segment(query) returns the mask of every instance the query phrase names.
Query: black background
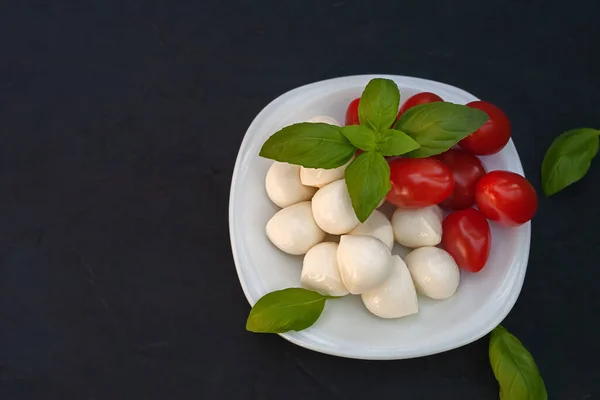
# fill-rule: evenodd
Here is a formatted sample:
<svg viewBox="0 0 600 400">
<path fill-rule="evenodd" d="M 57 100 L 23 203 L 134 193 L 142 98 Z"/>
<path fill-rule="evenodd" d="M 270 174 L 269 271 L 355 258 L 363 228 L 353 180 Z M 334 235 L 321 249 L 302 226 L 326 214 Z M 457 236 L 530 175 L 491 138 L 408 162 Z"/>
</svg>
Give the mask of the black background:
<svg viewBox="0 0 600 400">
<path fill-rule="evenodd" d="M 539 170 L 545 150 L 558 133 L 578 126 L 600 127 L 599 1 L 371 1 L 317 0 L 307 1 L 88 1 L 0 0 L 0 399 L 299 399 L 498 399 L 498 389 L 487 360 L 488 337 L 457 350 L 419 359 L 388 362 L 368 362 L 329 357 L 299 348 L 274 335 L 253 335 L 243 330 L 249 307 L 237 281 L 229 244 L 227 215 L 229 184 L 238 147 L 251 120 L 273 98 L 300 85 L 337 76 L 367 73 L 388 73 L 423 77 L 454 84 L 502 107 L 513 121 L 513 135 L 527 175 L 539 190 Z M 542 198 L 533 226 L 531 255 L 526 281 L 518 301 L 503 324 L 520 338 L 535 357 L 552 399 L 594 399 L 600 397 L 597 330 L 600 242 L 599 238 L 600 168 L 597 160 L 585 180 L 550 199 Z"/>
</svg>

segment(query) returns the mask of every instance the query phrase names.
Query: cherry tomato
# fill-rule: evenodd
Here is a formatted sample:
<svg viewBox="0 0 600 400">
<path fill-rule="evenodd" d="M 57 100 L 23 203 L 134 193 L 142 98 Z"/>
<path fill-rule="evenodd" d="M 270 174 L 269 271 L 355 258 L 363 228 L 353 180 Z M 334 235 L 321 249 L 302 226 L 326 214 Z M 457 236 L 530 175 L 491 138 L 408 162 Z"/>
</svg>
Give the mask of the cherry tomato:
<svg viewBox="0 0 600 400">
<path fill-rule="evenodd" d="M 391 173 L 391 187 L 386 200 L 398 207 L 407 208 L 420 208 L 437 204 L 444 200 L 452 193 L 455 184 L 450 169 L 441 162 L 431 158 L 399 158 L 389 162 Z"/>
<path fill-rule="evenodd" d="M 445 164 L 452 172 L 455 183 L 455 187 L 451 195 L 439 205 L 445 208 L 455 210 L 460 210 L 468 208 L 474 205 L 475 201 L 475 186 L 477 182 L 486 172 L 481 162 L 478 157 L 466 151 L 459 149 L 451 149 L 434 157 Z"/>
<path fill-rule="evenodd" d="M 511 127 L 509 119 L 501 109 L 490 103 L 483 101 L 475 101 L 467 104 L 467 106 L 481 110 L 487 113 L 489 117 L 488 121 L 482 125 L 479 129 L 468 136 L 459 142 L 459 146 L 477 155 L 489 155 L 494 154 L 502 150 L 509 140 L 511 135 Z"/>
<path fill-rule="evenodd" d="M 360 100 L 360 98 L 355 98 L 349 105 L 346 114 L 345 120 L 345 124 L 346 126 L 351 125 L 360 125 L 358 114 L 358 108 Z"/>
<path fill-rule="evenodd" d="M 413 107 L 421 104 L 425 104 L 435 102 L 443 102 L 443 99 L 439 96 L 433 93 L 429 92 L 423 92 L 416 94 L 407 99 L 400 109 L 396 118 L 396 122 L 405 111 Z"/>
<path fill-rule="evenodd" d="M 480 178 L 476 185 L 475 197 L 477 206 L 480 210 L 489 220 L 494 221 L 506 226 L 515 226 L 520 225 L 532 219 L 537 209 L 538 203 L 537 195 L 532 185 L 522 175 L 507 171 L 493 171 Z"/>
<path fill-rule="evenodd" d="M 478 272 L 484 267 L 488 259 L 491 243 L 491 233 L 489 224 L 484 215 L 479 211 L 472 208 L 463 210 L 452 213 L 445 218 L 442 225 L 442 246 L 454 259 L 459 267 L 470 272 Z"/>
</svg>

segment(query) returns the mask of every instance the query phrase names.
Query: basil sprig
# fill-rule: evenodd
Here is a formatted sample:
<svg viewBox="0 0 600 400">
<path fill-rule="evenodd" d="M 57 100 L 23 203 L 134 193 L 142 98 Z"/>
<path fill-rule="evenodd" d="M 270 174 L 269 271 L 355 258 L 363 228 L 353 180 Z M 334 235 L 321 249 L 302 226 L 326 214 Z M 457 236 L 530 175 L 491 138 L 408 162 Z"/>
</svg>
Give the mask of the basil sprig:
<svg viewBox="0 0 600 400">
<path fill-rule="evenodd" d="M 500 387 L 500 400 L 547 400 L 548 398 L 545 385 L 533 357 L 518 339 L 501 326 L 497 326 L 494 330 L 491 335 L 489 346 L 489 356 L 491 367 Z"/>
<path fill-rule="evenodd" d="M 548 149 L 543 160 L 541 172 L 542 188 L 546 196 L 550 196 L 583 178 L 589 170 L 592 161 L 598 152 L 600 131 L 588 128 L 580 128 L 565 132 L 556 138 Z"/>
<path fill-rule="evenodd" d="M 259 299 L 252 309 L 247 320 L 246 329 L 249 331 L 259 333 L 282 333 L 290 331 L 301 331 L 313 325 L 320 316 L 324 308 L 326 300 L 334 298 L 329 296 L 323 296 L 317 292 L 301 288 L 287 288 L 287 289 L 271 292 Z"/>
<path fill-rule="evenodd" d="M 391 188 L 390 173 L 390 167 L 383 155 L 377 151 L 371 151 L 360 154 L 348 167 L 345 172 L 345 177 L 352 204 L 357 217 L 361 221 L 365 221 L 386 195 Z"/>
<path fill-rule="evenodd" d="M 396 156 L 394 155 L 409 153 L 420 148 L 420 144 L 404 132 L 393 129 L 386 129 L 381 134 L 378 144 L 378 150 L 385 156 Z"/>
<path fill-rule="evenodd" d="M 445 102 L 436 102 L 414 106 L 407 110 L 394 125 L 394 129 L 402 131 L 419 143 L 420 147 L 407 154 L 408 157 L 424 158 L 444 152 L 481 127 L 490 118 L 484 111 L 462 105 Z"/>
<path fill-rule="evenodd" d="M 359 103 L 358 110 L 359 121 L 361 126 L 365 126 L 376 132 L 380 132 L 390 127 L 396 118 L 398 111 L 400 99 L 400 92 L 395 82 L 387 79 L 375 78 L 370 81 L 363 92 Z"/>
<path fill-rule="evenodd" d="M 347 139 L 350 143 L 358 149 L 365 151 L 375 151 L 377 148 L 378 138 L 375 132 L 364 126 L 358 125 L 349 125 L 341 128 L 341 132 Z"/>
<path fill-rule="evenodd" d="M 263 145 L 259 154 L 260 156 L 287 163 L 300 165 L 311 168 L 322 168 L 329 169 L 341 166 L 348 162 L 354 154 L 356 149 L 341 132 L 339 127 L 323 123 L 299 123 L 285 127 L 271 136 Z"/>
<path fill-rule="evenodd" d="M 360 221 L 364 222 L 390 189 L 390 174 L 384 156 L 396 156 L 425 157 L 443 152 L 477 129 L 487 121 L 488 117 L 483 111 L 465 106 L 448 103 L 434 103 L 417 106 L 406 111 L 394 125 L 400 100 L 400 93 L 396 83 L 389 79 L 375 78 L 368 83 L 362 94 L 358 110 L 360 125 L 340 127 L 321 123 L 300 123 L 285 127 L 271 136 L 262 146 L 260 156 L 278 161 L 314 168 L 332 169 L 346 164 L 354 155 L 358 148 L 366 153 L 351 162 L 344 173 L 355 213 Z"/>
</svg>

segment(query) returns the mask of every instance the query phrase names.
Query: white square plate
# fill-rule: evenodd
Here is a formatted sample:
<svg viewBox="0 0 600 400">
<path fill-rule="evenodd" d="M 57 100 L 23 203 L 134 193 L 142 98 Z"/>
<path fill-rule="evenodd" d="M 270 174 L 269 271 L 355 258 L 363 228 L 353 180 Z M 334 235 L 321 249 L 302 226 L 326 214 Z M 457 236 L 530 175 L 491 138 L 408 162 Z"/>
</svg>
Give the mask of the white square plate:
<svg viewBox="0 0 600 400">
<path fill-rule="evenodd" d="M 419 297 L 419 314 L 394 320 L 379 319 L 368 312 L 363 305 L 359 296 L 348 296 L 328 302 L 319 320 L 311 327 L 303 331 L 280 334 L 286 339 L 300 346 L 316 351 L 338 356 L 362 359 L 398 359 L 424 356 L 449 350 L 469 343 L 485 335 L 501 322 L 513 306 L 520 292 L 526 272 L 530 242 L 530 223 L 514 228 L 503 228 L 492 223 L 492 247 L 487 265 L 481 272 L 474 274 L 461 272 L 461 281 L 456 294 L 448 300 L 440 301 Z M 261 111 L 249 127 L 239 151 L 231 184 L 229 216 L 230 234 L 234 259 L 243 291 L 251 305 L 268 292 L 289 287 L 299 287 L 302 258 L 285 254 L 278 250 L 270 243 L 265 234 L 266 223 L 277 210 L 267 197 L 264 184 L 266 173 L 272 161 L 258 157 L 259 150 L 266 139 L 282 127 L 320 115 L 328 115 L 343 123 L 346 109 L 351 100 L 359 96 L 371 78 L 380 77 L 394 80 L 400 89 L 402 101 L 419 92 L 427 91 L 436 93 L 446 101 L 463 105 L 478 98 L 458 88 L 437 82 L 405 76 L 362 75 L 332 79 L 307 85 L 293 90 L 277 98 Z M 488 171 L 500 169 L 524 173 L 512 139 L 501 152 L 481 159 Z M 394 253 L 403 254 L 404 250 L 397 246 Z"/>
</svg>

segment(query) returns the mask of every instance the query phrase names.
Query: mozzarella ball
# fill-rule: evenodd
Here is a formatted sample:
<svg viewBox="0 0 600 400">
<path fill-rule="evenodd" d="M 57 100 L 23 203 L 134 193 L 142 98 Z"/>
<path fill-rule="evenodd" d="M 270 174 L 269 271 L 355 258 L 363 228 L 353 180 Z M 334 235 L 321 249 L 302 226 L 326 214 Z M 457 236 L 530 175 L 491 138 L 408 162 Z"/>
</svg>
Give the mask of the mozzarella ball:
<svg viewBox="0 0 600 400">
<path fill-rule="evenodd" d="M 458 267 L 451 255 L 444 250 L 436 247 L 422 247 L 411 252 L 404 258 L 412 277 L 415 285 L 418 291 L 428 297 L 435 299 L 445 299 L 450 297 L 455 293 L 459 283 L 460 275 Z"/>
<path fill-rule="evenodd" d="M 404 261 L 399 256 L 395 255 L 392 258 L 392 271 L 389 277 L 381 284 L 375 288 L 361 295 L 363 302 L 368 310 L 375 315 L 384 318 L 398 318 L 417 313 L 419 312 L 416 290 L 412 280 L 411 275 Z"/>
<path fill-rule="evenodd" d="M 387 279 L 391 272 L 392 261 L 390 250 L 385 244 L 378 239 L 368 236 L 359 236 L 345 235 L 340 238 L 337 254 L 338 265 L 341 277 L 345 287 L 353 294 L 361 294 L 373 289 Z"/>
<path fill-rule="evenodd" d="M 348 191 L 345 180 L 341 179 L 331 183 L 318 190 L 312 200 L 312 210 L 315 221 L 321 229 L 328 233 L 336 235 L 346 234 L 357 226 L 360 223 L 354 211 Z"/>
<path fill-rule="evenodd" d="M 392 217 L 391 222 L 393 228 L 395 240 L 402 245 L 413 248 L 428 246 L 435 246 L 441 242 L 442 232 L 442 210 L 436 205 L 419 209 L 396 209 Z"/>
<path fill-rule="evenodd" d="M 304 201 L 285 208 L 277 212 L 268 222 L 266 226 L 266 233 L 270 241 L 277 247 L 286 253 L 294 255 L 300 255 L 304 254 L 315 245 L 323 241 L 325 234 L 317 225 L 312 215 L 311 201 Z"/>
<path fill-rule="evenodd" d="M 300 180 L 300 166 L 279 162 L 274 162 L 268 170 L 265 181 L 266 192 L 271 201 L 281 208 L 284 208 L 302 201 L 310 200 L 317 190 L 315 188 L 303 185 Z"/>
<path fill-rule="evenodd" d="M 341 124 L 335 119 L 331 117 L 327 116 L 315 116 L 306 121 L 306 122 L 317 123 L 325 123 L 330 125 L 341 126 Z"/>
<path fill-rule="evenodd" d="M 331 169 L 313 168 L 309 168 L 301 167 L 300 172 L 300 179 L 302 184 L 308 186 L 320 188 L 334 181 L 344 178 L 345 171 L 348 165 L 352 162 L 354 157 L 345 164 L 339 167 Z"/>
<path fill-rule="evenodd" d="M 394 235 L 391 223 L 385 215 L 380 211 L 374 210 L 364 223 L 359 224 L 359 225 L 347 234 L 352 235 L 372 236 L 380 240 L 391 250 L 394 244 Z"/>
<path fill-rule="evenodd" d="M 325 242 L 316 245 L 309 250 L 304 257 L 301 275 L 301 283 L 304 288 L 316 291 L 324 295 L 335 296 L 343 296 L 349 293 L 347 289 L 342 282 L 337 261 L 337 255 L 338 243 Z"/>
</svg>

